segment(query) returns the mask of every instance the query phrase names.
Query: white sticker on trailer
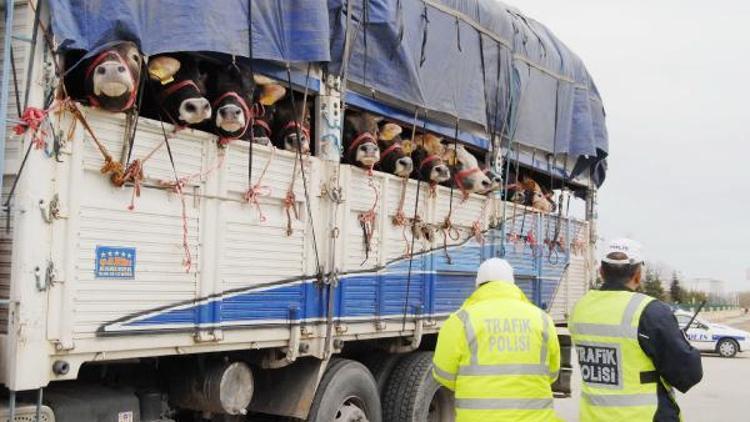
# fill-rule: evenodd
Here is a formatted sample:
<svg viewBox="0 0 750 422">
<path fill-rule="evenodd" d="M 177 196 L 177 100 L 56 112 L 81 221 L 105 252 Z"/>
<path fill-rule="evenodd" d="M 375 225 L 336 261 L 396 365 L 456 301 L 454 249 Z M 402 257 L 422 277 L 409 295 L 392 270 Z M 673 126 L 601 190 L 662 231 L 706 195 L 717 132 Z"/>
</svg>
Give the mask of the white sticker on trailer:
<svg viewBox="0 0 750 422">
<path fill-rule="evenodd" d="M 132 411 L 128 411 L 126 412 L 122 412 L 118 413 L 118 422 L 133 422 L 134 420 L 133 412 Z"/>
</svg>

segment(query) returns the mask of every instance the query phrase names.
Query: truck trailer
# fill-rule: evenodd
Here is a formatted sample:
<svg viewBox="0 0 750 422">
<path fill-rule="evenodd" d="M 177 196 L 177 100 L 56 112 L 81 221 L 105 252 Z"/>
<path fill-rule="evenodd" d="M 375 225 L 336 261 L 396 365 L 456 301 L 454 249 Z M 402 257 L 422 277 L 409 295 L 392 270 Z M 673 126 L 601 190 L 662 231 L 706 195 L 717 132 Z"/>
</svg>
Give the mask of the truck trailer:
<svg viewBox="0 0 750 422">
<path fill-rule="evenodd" d="M 581 60 L 542 25 L 513 8 L 491 0 L 247 1 L 4 0 L 3 47 L 0 160 L 6 224 L 0 235 L 0 382 L 4 387 L 0 418 L 15 421 L 167 421 L 228 420 L 452 421 L 452 396 L 431 378 L 431 358 L 441 324 L 473 292 L 476 269 L 485 258 L 504 257 L 514 266 L 517 283 L 535 304 L 553 315 L 563 348 L 563 369 L 554 389 L 561 394 L 570 393 L 570 340 L 564 325 L 573 305 L 595 282 L 593 255 L 596 245 L 596 192 L 606 172 L 607 139 L 602 101 Z M 238 140 L 223 146 L 212 133 L 138 115 L 138 108 L 115 114 L 66 97 L 62 89 L 71 50 L 88 56 L 121 39 L 134 42 L 145 58 L 165 52 L 190 52 L 253 65 L 253 70 L 311 101 L 313 155 Z M 525 172 L 556 193 L 557 209 L 550 213 L 512 202 L 503 189 L 481 195 L 341 163 L 343 118 L 350 110 L 372 112 L 413 132 L 431 132 L 486 158 L 491 170 L 508 181 L 509 173 Z M 143 179 L 117 187 L 102 173 L 103 151 L 121 163 L 142 160 Z"/>
</svg>

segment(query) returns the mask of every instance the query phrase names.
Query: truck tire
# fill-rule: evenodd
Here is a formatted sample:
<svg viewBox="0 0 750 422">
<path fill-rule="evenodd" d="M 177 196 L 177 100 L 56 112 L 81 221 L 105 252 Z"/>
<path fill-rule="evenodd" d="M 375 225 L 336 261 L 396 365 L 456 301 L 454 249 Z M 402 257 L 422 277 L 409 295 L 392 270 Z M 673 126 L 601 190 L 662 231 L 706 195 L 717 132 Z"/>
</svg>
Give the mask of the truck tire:
<svg viewBox="0 0 750 422">
<path fill-rule="evenodd" d="M 718 343 L 716 347 L 716 351 L 723 357 L 727 358 L 731 358 L 735 357 L 739 349 L 739 346 L 735 340 L 730 338 L 722 338 Z"/>
<path fill-rule="evenodd" d="M 403 354 L 387 353 L 374 353 L 362 359 L 362 363 L 370 370 L 377 384 L 380 397 L 383 397 L 385 391 L 385 387 L 392 370 L 403 356 Z"/>
<path fill-rule="evenodd" d="M 352 360 L 342 359 L 336 359 L 330 363 L 324 375 L 316 392 L 308 417 L 308 422 L 382 422 L 381 405 L 376 383 L 368 369 L 360 363 Z"/>
<path fill-rule="evenodd" d="M 383 412 L 385 420 L 389 422 L 451 422 L 455 420 L 454 409 L 454 400 L 452 392 L 440 386 L 432 375 L 432 352 L 416 352 L 403 357 L 392 371 L 387 383 L 383 399 Z"/>
</svg>

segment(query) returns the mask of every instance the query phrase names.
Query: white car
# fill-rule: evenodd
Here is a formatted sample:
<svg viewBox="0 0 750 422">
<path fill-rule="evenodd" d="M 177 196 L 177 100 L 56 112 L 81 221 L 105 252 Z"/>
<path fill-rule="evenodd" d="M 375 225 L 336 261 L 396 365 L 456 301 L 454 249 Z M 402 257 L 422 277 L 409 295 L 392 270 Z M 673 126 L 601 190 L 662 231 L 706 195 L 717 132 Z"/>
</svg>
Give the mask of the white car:
<svg viewBox="0 0 750 422">
<path fill-rule="evenodd" d="M 696 317 L 687 332 L 688 341 L 697 349 L 704 352 L 715 352 L 719 354 L 723 357 L 733 357 L 739 352 L 750 350 L 750 333 L 724 325 L 707 322 Z M 675 310 L 674 314 L 678 321 L 680 328 L 684 329 L 691 319 L 693 314 L 680 310 Z"/>
</svg>

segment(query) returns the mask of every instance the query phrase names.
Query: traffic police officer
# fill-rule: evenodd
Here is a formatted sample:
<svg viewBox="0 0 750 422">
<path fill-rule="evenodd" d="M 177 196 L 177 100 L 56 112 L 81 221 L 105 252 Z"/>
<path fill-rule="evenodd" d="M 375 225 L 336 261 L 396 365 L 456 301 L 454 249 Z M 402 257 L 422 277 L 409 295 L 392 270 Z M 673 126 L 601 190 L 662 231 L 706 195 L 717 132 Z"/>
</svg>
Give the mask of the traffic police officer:
<svg viewBox="0 0 750 422">
<path fill-rule="evenodd" d="M 600 273 L 604 283 L 600 289 L 590 291 L 576 304 L 569 322 L 569 326 L 577 353 L 583 381 L 580 409 L 580 421 L 625 421 L 630 422 L 661 421 L 680 421 L 680 411 L 674 397 L 672 386 L 684 393 L 702 379 L 702 368 L 700 355 L 686 340 L 669 306 L 651 297 L 636 292 L 640 285 L 644 260 L 640 244 L 628 239 L 618 239 L 609 245 L 602 260 Z"/>
<path fill-rule="evenodd" d="M 560 348 L 555 328 L 550 316 L 532 304 L 514 283 L 513 270 L 505 260 L 493 258 L 483 262 L 479 269 L 476 280 L 477 289 L 465 302 L 460 310 L 450 316 L 440 331 L 435 352 L 433 375 L 440 384 L 455 392 L 456 422 L 555 421 L 551 385 L 557 377 L 560 365 Z"/>
</svg>

